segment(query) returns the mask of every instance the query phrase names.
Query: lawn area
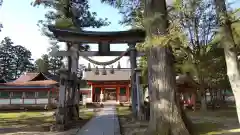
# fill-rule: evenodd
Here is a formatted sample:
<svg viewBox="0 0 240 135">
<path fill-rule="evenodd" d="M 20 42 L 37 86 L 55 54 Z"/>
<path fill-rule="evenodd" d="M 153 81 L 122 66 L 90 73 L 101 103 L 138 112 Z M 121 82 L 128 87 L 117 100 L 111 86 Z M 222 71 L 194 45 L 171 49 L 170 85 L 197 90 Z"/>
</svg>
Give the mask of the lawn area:
<svg viewBox="0 0 240 135">
<path fill-rule="evenodd" d="M 238 129 L 236 109 L 227 109 L 225 110 L 220 110 L 204 112 L 199 111 L 195 112 L 187 112 L 187 115 L 191 118 L 193 123 L 194 123 L 195 131 L 200 135 L 225 135 L 240 134 L 240 129 Z"/>
<path fill-rule="evenodd" d="M 0 127 L 18 127 L 29 126 L 48 125 L 53 123 L 54 121 L 52 114 L 54 112 L 49 112 L 29 111 L 25 111 L 27 112 L 21 111 L 23 112 L 0 112 Z"/>
<path fill-rule="evenodd" d="M 129 107 L 125 106 L 118 106 L 117 109 L 118 116 L 123 116 L 132 114 L 131 113 L 131 109 L 130 111 Z"/>
<path fill-rule="evenodd" d="M 200 111 L 192 112 L 194 111 L 188 111 L 187 114 L 191 116 L 207 116 L 212 117 L 227 118 L 237 118 L 237 114 L 235 109 L 226 109 L 228 110 L 224 110 L 208 111 L 203 113 Z"/>
<path fill-rule="evenodd" d="M 50 130 L 51 124 L 52 126 L 55 122 L 55 118 L 53 116 L 53 111 L 16 111 L 14 112 L 0 112 L 0 134 L 5 133 L 27 132 L 49 132 Z M 86 109 L 82 108 L 80 109 L 85 111 L 79 113 L 81 119 L 73 123 L 73 128 L 76 127 L 80 127 L 87 123 L 94 115 L 96 113 L 92 111 L 87 111 Z"/>
<path fill-rule="evenodd" d="M 148 125 L 148 122 L 146 121 L 138 121 L 132 118 L 131 111 L 128 106 L 118 106 L 117 109 L 118 116 L 119 118 L 120 126 L 120 130 L 122 135 L 131 135 L 129 134 L 133 135 L 134 134 L 139 135 L 143 135 L 143 134 L 146 129 Z"/>
<path fill-rule="evenodd" d="M 196 135 L 235 135 L 240 134 L 240 129 L 237 128 L 237 120 L 236 111 L 234 110 L 228 109 L 230 110 L 221 110 L 205 112 L 204 113 L 199 111 L 195 112 L 187 112 L 187 115 L 191 118 L 194 125 L 194 130 Z M 140 135 L 146 130 L 148 123 L 149 122 L 144 121 L 142 122 L 133 120 L 131 117 L 131 110 L 127 107 L 119 107 L 121 106 L 117 107 L 117 111 L 119 118 L 122 135 L 127 135 L 134 132 Z"/>
</svg>

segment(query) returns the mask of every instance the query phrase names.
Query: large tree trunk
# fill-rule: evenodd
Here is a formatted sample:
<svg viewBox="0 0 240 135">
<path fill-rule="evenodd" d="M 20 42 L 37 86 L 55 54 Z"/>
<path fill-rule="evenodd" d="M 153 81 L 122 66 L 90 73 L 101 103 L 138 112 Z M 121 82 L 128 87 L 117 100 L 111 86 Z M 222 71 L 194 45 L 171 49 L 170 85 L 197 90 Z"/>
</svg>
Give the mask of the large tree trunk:
<svg viewBox="0 0 240 135">
<path fill-rule="evenodd" d="M 231 23 L 229 17 L 228 18 L 226 7 L 225 0 L 215 0 L 216 7 L 216 11 L 218 15 L 220 26 L 222 26 L 224 30 L 221 34 L 224 34 L 222 39 L 221 43 L 223 46 L 224 47 L 225 59 L 227 67 L 227 73 L 230 83 L 235 99 L 238 118 L 240 124 L 240 92 L 239 88 L 240 82 L 240 74 L 239 67 L 237 59 L 237 55 L 236 50 L 237 50 L 236 45 L 234 41 L 233 35 L 231 27 Z"/>
<path fill-rule="evenodd" d="M 149 131 L 148 134 L 155 135 L 189 135 L 189 131 L 187 130 L 186 125 L 183 120 L 185 117 L 182 117 L 183 111 L 181 111 L 180 107 L 177 101 L 179 97 L 176 97 L 176 81 L 173 64 L 173 59 L 172 61 L 173 55 L 168 47 L 155 47 L 150 50 L 149 58 L 148 61 L 151 65 L 148 70 L 152 76 L 149 76 L 149 83 L 151 91 L 150 99 L 151 111 L 149 127 Z"/>
<path fill-rule="evenodd" d="M 149 75 L 148 79 L 149 83 L 150 99 L 150 119 L 148 131 L 145 133 L 153 135 L 189 135 L 189 131 L 188 131 L 184 122 L 182 118 L 186 118 L 181 115 L 183 111 L 180 110 L 180 107 L 177 101 L 179 94 L 176 98 L 176 82 L 172 51 L 169 46 L 162 47 L 158 46 L 150 48 L 148 56 L 148 73 Z M 150 22 L 146 22 L 146 28 L 148 33 L 148 37 L 157 36 L 161 36 L 167 34 L 168 25 L 166 5 L 166 0 L 145 0 L 145 8 L 146 20 L 150 20 Z"/>
</svg>

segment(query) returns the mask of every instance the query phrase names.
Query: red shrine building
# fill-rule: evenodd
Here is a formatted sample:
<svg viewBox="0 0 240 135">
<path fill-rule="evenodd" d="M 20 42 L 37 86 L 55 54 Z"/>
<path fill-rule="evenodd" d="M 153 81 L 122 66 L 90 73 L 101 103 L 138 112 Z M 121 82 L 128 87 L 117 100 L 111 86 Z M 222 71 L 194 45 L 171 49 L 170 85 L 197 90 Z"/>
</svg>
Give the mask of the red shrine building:
<svg viewBox="0 0 240 135">
<path fill-rule="evenodd" d="M 19 78 L 13 81 L 9 82 L 6 81 L 2 79 L 0 82 L 0 106 L 1 108 L 5 107 L 15 109 L 15 108 L 28 107 L 45 107 L 51 105 L 53 106 L 57 104 L 55 100 L 58 95 L 58 76 L 55 76 L 49 73 L 43 73 L 39 72 L 41 73 L 26 73 L 22 74 Z"/>
<path fill-rule="evenodd" d="M 129 102 L 130 100 L 130 83 L 131 69 L 129 68 L 96 68 L 92 69 L 86 69 L 85 73 L 83 78 L 89 86 L 91 88 L 87 89 L 82 89 L 80 90 L 82 94 L 87 96 L 88 102 L 99 102 L 100 100 L 100 94 L 104 95 L 103 96 L 103 101 L 112 100 L 114 100 L 118 102 Z"/>
</svg>

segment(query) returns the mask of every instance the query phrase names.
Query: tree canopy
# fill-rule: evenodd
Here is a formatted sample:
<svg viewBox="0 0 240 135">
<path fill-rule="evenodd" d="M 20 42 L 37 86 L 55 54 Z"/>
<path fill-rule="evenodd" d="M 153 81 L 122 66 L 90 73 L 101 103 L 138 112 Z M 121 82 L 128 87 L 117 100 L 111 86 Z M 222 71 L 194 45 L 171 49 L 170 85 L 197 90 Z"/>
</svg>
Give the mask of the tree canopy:
<svg viewBox="0 0 240 135">
<path fill-rule="evenodd" d="M 34 64 L 33 66 L 31 57 L 32 55 L 30 51 L 24 47 L 20 45 L 14 45 L 13 41 L 8 37 L 6 37 L 1 41 L 0 46 L 0 77 L 3 77 L 8 80 L 12 80 L 16 79 L 24 72 L 29 72 L 34 70 Z"/>
</svg>

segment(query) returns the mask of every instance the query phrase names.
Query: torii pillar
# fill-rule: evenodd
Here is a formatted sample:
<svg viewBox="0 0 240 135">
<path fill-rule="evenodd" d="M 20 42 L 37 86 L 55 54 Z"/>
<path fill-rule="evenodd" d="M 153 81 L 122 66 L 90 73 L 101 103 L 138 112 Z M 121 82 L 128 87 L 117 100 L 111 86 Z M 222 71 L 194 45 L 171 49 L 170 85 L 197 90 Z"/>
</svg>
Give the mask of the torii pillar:
<svg viewBox="0 0 240 135">
<path fill-rule="evenodd" d="M 136 87 L 137 89 L 136 84 L 136 75 L 135 70 L 137 67 L 136 59 L 137 57 L 137 51 L 135 47 L 136 43 L 129 43 L 128 46 L 129 44 L 130 51 L 130 55 L 131 71 L 131 91 L 132 107 L 132 111 L 135 117 L 136 116 L 137 116 L 137 92 L 136 89 L 137 91 Z"/>
<path fill-rule="evenodd" d="M 77 89 L 79 84 L 78 83 L 77 73 L 78 71 L 78 59 L 79 61 L 78 49 L 77 45 L 69 45 L 68 43 L 68 49 L 63 56 L 68 56 L 68 69 L 64 69 L 60 70 L 60 80 L 59 95 L 59 99 L 56 117 L 57 130 L 65 130 L 66 128 L 66 126 L 70 120 L 78 119 L 79 117 L 79 106 L 78 108 L 79 102 L 79 92 Z M 68 55 L 67 52 L 70 52 L 71 55 Z"/>
</svg>

